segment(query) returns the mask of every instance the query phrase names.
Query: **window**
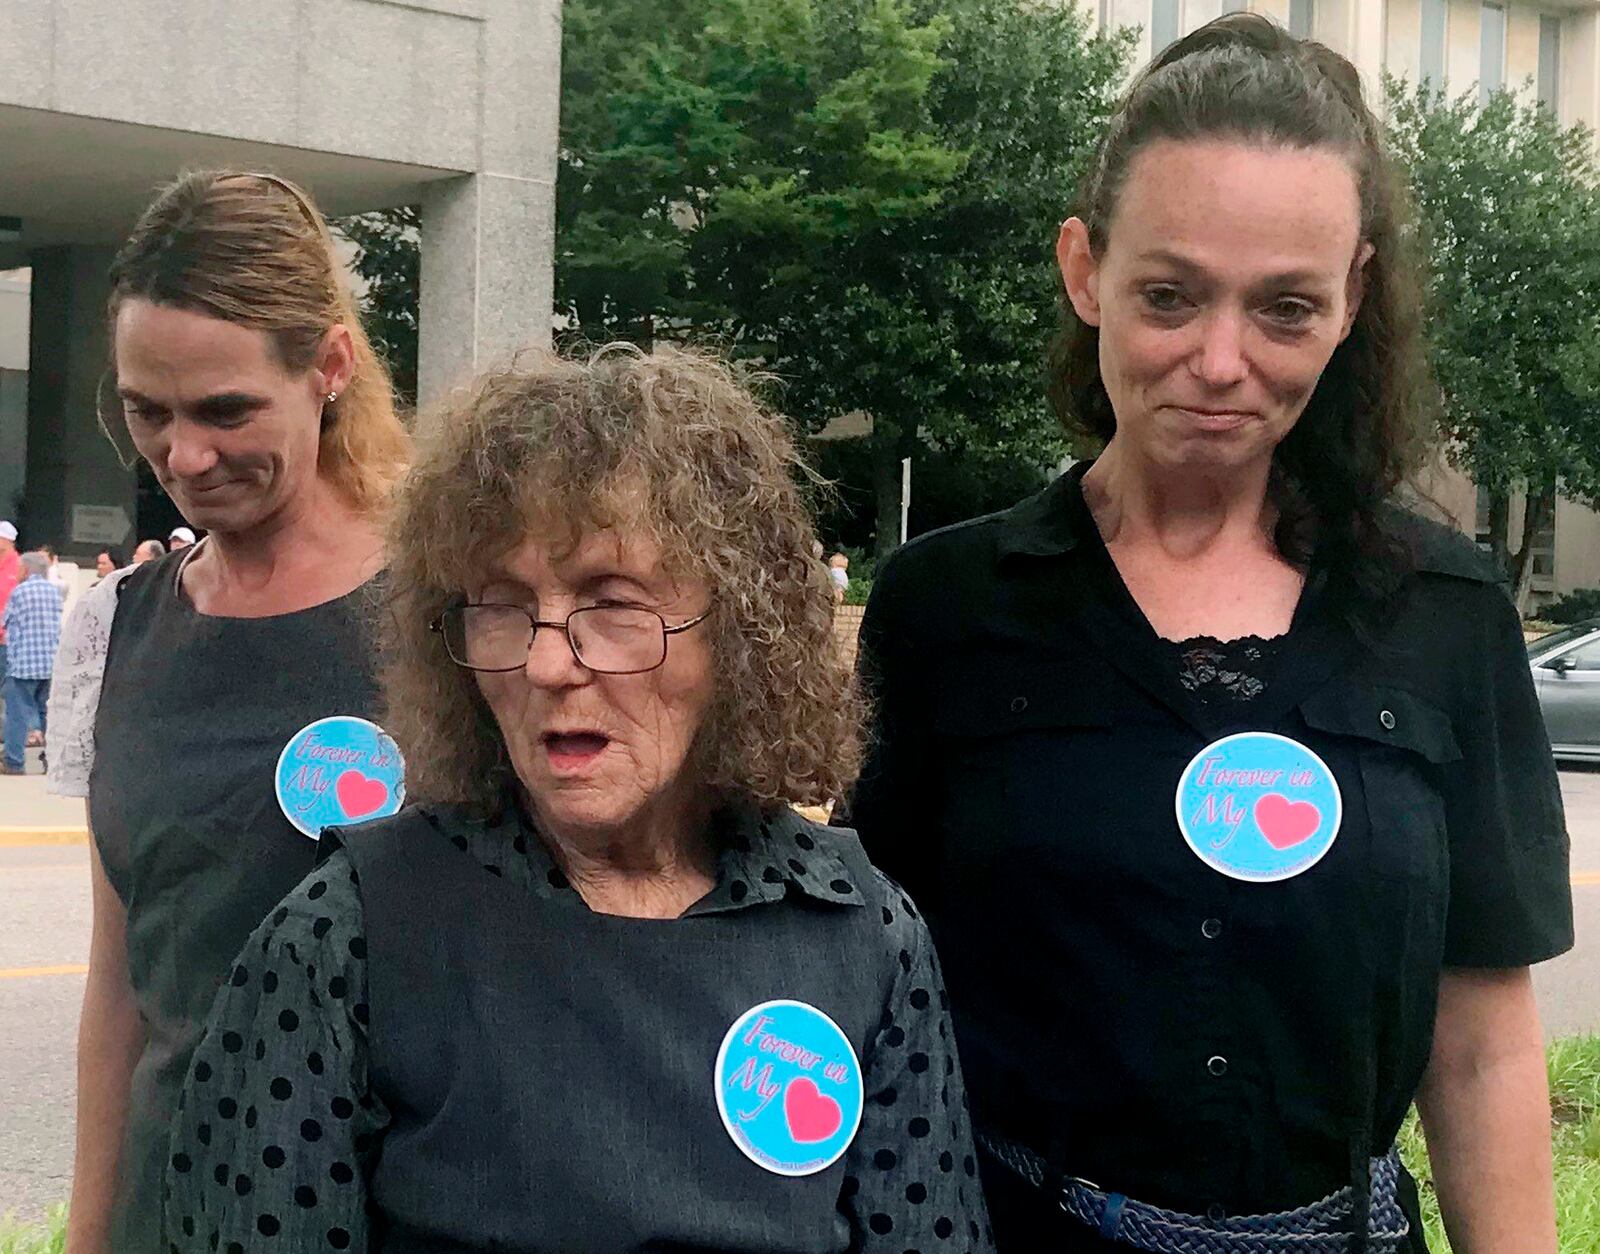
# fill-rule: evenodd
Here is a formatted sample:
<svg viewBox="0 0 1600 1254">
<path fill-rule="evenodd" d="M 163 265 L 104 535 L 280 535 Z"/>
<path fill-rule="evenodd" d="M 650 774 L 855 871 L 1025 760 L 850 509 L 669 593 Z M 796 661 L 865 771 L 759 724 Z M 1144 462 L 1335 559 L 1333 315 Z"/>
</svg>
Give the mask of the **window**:
<svg viewBox="0 0 1600 1254">
<path fill-rule="evenodd" d="M 1491 543 L 1491 523 L 1492 497 L 1489 489 L 1479 486 L 1476 490 L 1476 499 L 1474 531 L 1476 544 L 1487 549 Z"/>
<path fill-rule="evenodd" d="M 1176 41 L 1180 34 L 1180 0 L 1153 0 L 1151 30 L 1152 55 L 1157 54 Z"/>
<path fill-rule="evenodd" d="M 1542 580 L 1550 580 L 1554 578 L 1556 531 L 1555 511 L 1551 507 L 1547 523 L 1534 532 L 1529 546 L 1530 550 L 1529 559 L 1533 577 Z"/>
<path fill-rule="evenodd" d="M 1448 0 L 1421 0 L 1420 11 L 1421 25 L 1420 73 L 1422 79 L 1438 89 L 1445 86 L 1445 47 L 1448 5 Z"/>
<path fill-rule="evenodd" d="M 1311 38 L 1313 34 L 1314 20 L 1314 0 L 1290 0 L 1289 13 L 1289 28 L 1292 35 L 1301 38 Z"/>
<path fill-rule="evenodd" d="M 1570 651 L 1563 655 L 1563 660 L 1570 662 L 1572 670 L 1591 672 L 1600 671 L 1600 641 L 1593 641 Z"/>
<path fill-rule="evenodd" d="M 1506 30 L 1506 10 L 1498 4 L 1484 4 L 1481 9 L 1480 22 L 1480 49 L 1479 94 L 1481 103 L 1486 103 L 1493 93 L 1504 85 Z"/>
<path fill-rule="evenodd" d="M 1549 15 L 1541 15 L 1539 26 L 1539 46 L 1537 78 L 1536 83 L 1538 99 L 1553 113 L 1559 114 L 1561 26 L 1561 18 Z"/>
</svg>

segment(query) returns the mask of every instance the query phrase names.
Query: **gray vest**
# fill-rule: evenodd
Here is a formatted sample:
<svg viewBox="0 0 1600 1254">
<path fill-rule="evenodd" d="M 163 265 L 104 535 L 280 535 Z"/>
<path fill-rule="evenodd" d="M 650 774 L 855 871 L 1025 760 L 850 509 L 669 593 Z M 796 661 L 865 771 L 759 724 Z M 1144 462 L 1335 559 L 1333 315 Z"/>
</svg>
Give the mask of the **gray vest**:
<svg viewBox="0 0 1600 1254">
<path fill-rule="evenodd" d="M 378 1248 L 389 1254 L 456 1251 L 739 1251 L 743 1254 L 821 1254 L 849 1249 L 851 1233 L 838 1208 L 847 1159 L 801 1179 L 771 1174 L 742 1155 L 719 1120 L 713 1069 L 723 1036 L 736 1019 L 759 1002 L 791 997 L 821 1008 L 839 1024 L 864 1064 L 890 994 L 893 972 L 858 958 L 881 950 L 878 910 L 828 905 L 792 892 L 784 901 L 665 922 L 593 914 L 574 893 L 542 900 L 496 876 L 449 843 L 449 811 L 433 821 L 416 811 L 339 834 L 360 875 L 369 961 L 372 1084 L 394 1117 L 370 1181 Z M 849 856 L 863 883 L 873 874 L 858 847 Z"/>
<path fill-rule="evenodd" d="M 127 968 L 149 1039 L 133 1074 L 113 1239 L 116 1254 L 154 1254 L 160 1243 L 160 1189 L 177 1098 L 215 994 L 252 929 L 313 867 L 317 846 L 288 823 L 277 803 L 272 780 L 279 754 L 294 732 L 320 718 L 342 713 L 376 719 L 378 702 L 369 625 L 377 586 L 373 581 L 345 597 L 296 613 L 254 620 L 199 615 L 173 588 L 178 556 L 147 564 L 120 584 L 95 729 L 95 759 L 90 782 L 90 823 L 107 876 L 127 910 Z"/>
</svg>

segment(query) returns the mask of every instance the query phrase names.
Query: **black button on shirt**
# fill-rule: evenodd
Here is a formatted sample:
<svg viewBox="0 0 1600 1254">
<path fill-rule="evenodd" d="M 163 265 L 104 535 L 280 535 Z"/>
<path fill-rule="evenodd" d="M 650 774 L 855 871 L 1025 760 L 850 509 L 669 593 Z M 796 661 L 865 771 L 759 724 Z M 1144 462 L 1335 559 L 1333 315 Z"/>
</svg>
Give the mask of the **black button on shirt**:
<svg viewBox="0 0 1600 1254">
<path fill-rule="evenodd" d="M 1261 1213 L 1310 1203 L 1350 1182 L 1353 1153 L 1382 1154 L 1396 1133 L 1428 1060 L 1441 968 L 1523 966 L 1563 952 L 1573 940 L 1567 848 L 1559 791 L 1515 613 L 1471 546 L 1453 533 L 1396 511 L 1390 520 L 1416 557 L 1397 602 L 1365 639 L 1336 616 L 1314 567 L 1290 633 L 1265 654 L 1267 681 L 1243 700 L 1202 700 L 1182 682 L 1188 659 L 1155 635 L 1120 583 L 1082 499 L 1080 468 L 1011 510 L 927 536 L 901 550 L 880 573 L 862 631 L 862 664 L 879 706 L 879 734 L 849 814 L 875 862 L 908 887 L 926 912 L 945 966 L 977 1127 L 1031 1145 L 1065 1171 L 1145 1201 L 1193 1212 Z M 1310 746 L 1335 774 L 1345 802 L 1341 830 L 1329 854 L 1299 877 L 1272 884 L 1236 882 L 1209 869 L 1182 842 L 1173 799 L 1184 766 L 1213 739 L 1244 730 L 1276 731 Z M 1059 1249 L 1105 1249 L 1091 1233 L 1064 1230 L 1050 1199 L 985 1168 L 998 1248 L 1026 1249 L 1047 1234 Z"/>
</svg>

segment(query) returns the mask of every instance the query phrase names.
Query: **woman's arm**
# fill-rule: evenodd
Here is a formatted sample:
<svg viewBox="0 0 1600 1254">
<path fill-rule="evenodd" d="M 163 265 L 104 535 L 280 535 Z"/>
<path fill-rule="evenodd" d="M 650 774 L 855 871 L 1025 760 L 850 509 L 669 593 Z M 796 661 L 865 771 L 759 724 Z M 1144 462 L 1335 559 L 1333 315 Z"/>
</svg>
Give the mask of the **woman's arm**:
<svg viewBox="0 0 1600 1254">
<path fill-rule="evenodd" d="M 1417 1097 L 1446 1228 L 1455 1254 L 1554 1254 L 1557 1244 L 1554 1211 L 1548 1085 L 1541 1030 L 1529 969 L 1521 967 L 1501 970 L 1446 969 L 1441 982 L 1432 1056 Z"/>
<path fill-rule="evenodd" d="M 851 1250 L 864 1254 L 899 1254 L 907 1250 L 947 1250 L 976 1254 L 994 1249 L 977 1167 L 972 1130 L 942 976 L 932 940 L 910 901 L 884 883 L 888 904 L 883 911 L 889 951 L 899 966 L 891 1000 L 864 1064 L 865 1107 L 858 1132 L 847 1153 L 845 1187 L 839 1206 L 852 1224 Z"/>
<path fill-rule="evenodd" d="M 367 1171 L 389 1116 L 368 1086 L 366 963 L 358 957 L 363 915 L 349 858 L 337 851 L 292 892 L 247 941 L 218 996 L 190 1068 L 175 1124 L 167 1170 L 162 1236 L 172 1249 L 187 1254 L 270 1247 L 286 1251 L 363 1250 L 368 1248 Z"/>
<path fill-rule="evenodd" d="M 110 1254 L 109 1231 L 128 1107 L 132 1073 L 145 1044 L 145 1032 L 132 989 L 127 965 L 125 908 L 106 877 L 92 833 L 90 839 L 93 920 L 88 974 L 78 1035 L 76 1152 L 66 1242 L 67 1254 Z"/>
</svg>

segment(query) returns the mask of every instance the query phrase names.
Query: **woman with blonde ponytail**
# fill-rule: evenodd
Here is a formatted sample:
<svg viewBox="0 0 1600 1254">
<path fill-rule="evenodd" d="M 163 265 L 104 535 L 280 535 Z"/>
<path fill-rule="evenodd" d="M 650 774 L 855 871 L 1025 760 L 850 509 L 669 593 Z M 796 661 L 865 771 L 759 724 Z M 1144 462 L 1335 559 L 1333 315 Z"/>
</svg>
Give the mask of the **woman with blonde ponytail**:
<svg viewBox="0 0 1600 1254">
<path fill-rule="evenodd" d="M 108 310 L 117 414 L 106 422 L 125 432 L 190 525 L 207 533 L 201 543 L 106 578 L 78 605 L 62 636 L 51 713 L 51 790 L 88 800 L 94 909 L 91 961 L 80 1030 L 77 1150 L 67 1248 L 75 1254 L 140 1254 L 161 1249 L 159 1192 L 177 1095 L 210 1003 L 249 932 L 312 865 L 322 824 L 390 812 L 404 795 L 398 754 L 375 722 L 378 701 L 370 630 L 381 580 L 383 512 L 410 452 L 387 373 L 363 330 L 326 223 L 305 192 L 274 174 L 209 171 L 185 174 L 158 194 L 113 262 Z"/>
</svg>

